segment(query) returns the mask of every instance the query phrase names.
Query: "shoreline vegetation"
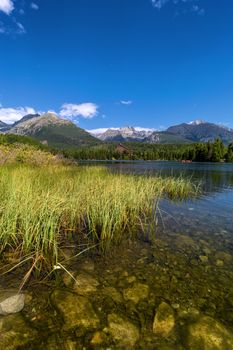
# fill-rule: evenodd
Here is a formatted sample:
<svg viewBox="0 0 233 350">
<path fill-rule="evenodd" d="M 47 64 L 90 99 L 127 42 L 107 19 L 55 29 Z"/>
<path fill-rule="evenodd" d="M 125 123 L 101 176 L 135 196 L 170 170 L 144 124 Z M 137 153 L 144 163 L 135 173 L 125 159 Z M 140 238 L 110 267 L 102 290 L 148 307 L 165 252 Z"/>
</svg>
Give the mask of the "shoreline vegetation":
<svg viewBox="0 0 233 350">
<path fill-rule="evenodd" d="M 144 177 L 136 175 L 115 174 L 103 167 L 80 166 L 66 163 L 64 159 L 33 147 L 24 145 L 19 148 L 19 144 L 16 148 L 9 146 L 1 146 L 0 156 L 8 154 L 8 160 L 0 163 L 0 194 L 1 198 L 0 211 L 0 237 L 1 247 L 0 254 L 2 262 L 8 267 L 3 269 L 10 271 L 17 267 L 28 266 L 27 280 L 35 271 L 37 275 L 51 272 L 64 261 L 63 249 L 67 248 L 71 243 L 76 245 L 76 255 L 81 249 L 86 250 L 93 246 L 98 246 L 101 252 L 108 248 L 112 243 L 116 244 L 124 237 L 130 238 L 143 231 L 148 229 L 148 222 L 156 222 L 158 200 L 164 195 L 172 199 L 184 199 L 197 195 L 200 191 L 198 185 L 196 186 L 189 180 L 181 178 Z M 14 154 L 10 158 L 9 153 Z"/>
<path fill-rule="evenodd" d="M 96 160 L 100 161 L 131 160 L 129 161 L 138 160 L 153 161 L 157 160 L 162 161 L 180 161 L 184 160 L 196 162 L 233 162 L 233 142 L 226 146 L 218 137 L 214 142 L 202 142 L 183 144 L 154 144 L 138 142 L 124 142 L 120 144 L 117 142 L 110 142 L 91 146 L 85 145 L 73 148 L 72 146 L 57 149 L 49 147 L 49 146 L 31 137 L 12 134 L 0 134 L 0 160 L 2 165 L 3 159 L 2 154 L 6 153 L 6 148 L 8 148 L 8 152 L 15 154 L 15 148 L 21 148 L 31 147 L 54 155 L 59 159 L 64 158 L 65 162 L 82 161 L 82 160 L 89 161 Z M 20 154 L 16 161 L 29 161 L 24 152 L 24 158 L 20 159 Z M 119 151 L 119 145 L 122 145 L 126 152 Z M 5 148 L 4 152 L 2 152 L 2 147 Z M 32 162 L 33 164 L 33 157 L 31 157 Z"/>
<path fill-rule="evenodd" d="M 139 142 L 123 142 L 122 144 L 126 151 L 122 152 L 118 152 L 118 143 L 114 142 L 76 149 L 64 150 L 63 153 L 66 157 L 71 157 L 77 160 L 159 160 L 178 161 L 187 160 L 199 162 L 233 162 L 233 142 L 226 146 L 225 146 L 220 139 L 216 139 L 215 142 L 203 142 L 184 144 L 151 144 Z"/>
</svg>

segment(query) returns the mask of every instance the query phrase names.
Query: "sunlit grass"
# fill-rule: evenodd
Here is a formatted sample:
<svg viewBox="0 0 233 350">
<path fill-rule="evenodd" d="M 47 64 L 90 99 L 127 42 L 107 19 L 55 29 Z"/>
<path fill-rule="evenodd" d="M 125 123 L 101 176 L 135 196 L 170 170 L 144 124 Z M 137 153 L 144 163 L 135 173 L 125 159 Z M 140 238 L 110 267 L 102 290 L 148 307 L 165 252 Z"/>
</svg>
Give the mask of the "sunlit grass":
<svg viewBox="0 0 233 350">
<path fill-rule="evenodd" d="M 27 144 L 15 143 L 13 144 L 0 144 L 0 166 L 19 163 L 20 164 L 24 164 L 36 166 L 42 166 L 54 164 L 61 164 L 66 161 L 64 159 L 61 155 L 54 155 L 48 151 L 37 148 L 39 147 L 29 145 Z"/>
<path fill-rule="evenodd" d="M 181 179 L 154 177 L 148 177 L 118 174 L 114 174 L 104 168 L 98 167 L 59 166 L 35 167 L 23 165 L 0 167 L 0 253 L 15 252 L 22 257 L 34 257 L 34 262 L 39 261 L 44 266 L 51 268 L 59 262 L 59 251 L 64 242 L 70 238 L 71 234 L 80 239 L 87 236 L 90 242 L 97 243 L 103 250 L 111 243 L 117 243 L 125 236 L 134 235 L 142 226 L 144 217 L 154 219 L 155 211 L 155 204 L 162 195 L 167 195 L 172 198 L 185 198 L 196 193 L 196 189 L 191 182 Z"/>
</svg>

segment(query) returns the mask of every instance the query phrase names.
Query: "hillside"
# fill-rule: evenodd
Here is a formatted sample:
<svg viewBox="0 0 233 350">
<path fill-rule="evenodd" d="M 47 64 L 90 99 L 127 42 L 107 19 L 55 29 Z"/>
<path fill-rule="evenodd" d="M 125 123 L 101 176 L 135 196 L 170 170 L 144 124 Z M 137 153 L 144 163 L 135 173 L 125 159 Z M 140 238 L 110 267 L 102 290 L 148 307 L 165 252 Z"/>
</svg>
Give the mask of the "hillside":
<svg viewBox="0 0 233 350">
<path fill-rule="evenodd" d="M 17 126 L 18 124 L 22 124 L 22 123 L 27 121 L 31 119 L 40 117 L 40 114 L 30 114 L 26 115 L 21 119 L 15 122 L 12 126 L 13 127 Z"/>
<path fill-rule="evenodd" d="M 7 131 L 10 127 L 9 125 L 1 121 L 0 122 L 0 133 Z"/>
<path fill-rule="evenodd" d="M 47 149 L 47 147 L 46 146 L 41 144 L 39 141 L 31 137 L 27 136 L 17 135 L 8 133 L 6 134 L 0 134 L 0 145 L 6 145 L 21 144 L 33 146 L 42 149 Z"/>
<path fill-rule="evenodd" d="M 55 114 L 51 113 L 47 113 L 41 116 L 26 116 L 18 122 L 14 124 L 8 132 L 13 134 L 30 136 L 51 147 L 62 149 L 70 148 L 74 148 L 78 146 L 86 146 L 95 144 L 99 144 L 101 141 L 95 138 L 88 133 L 84 130 L 78 127 L 70 121 L 59 118 Z"/>
<path fill-rule="evenodd" d="M 158 144 L 175 144 L 190 143 L 190 141 L 184 138 L 180 135 L 175 135 L 171 133 L 165 131 L 163 132 L 154 132 L 149 136 L 147 137 L 146 141 L 147 143 Z"/>
<path fill-rule="evenodd" d="M 233 130 L 215 124 L 202 121 L 199 120 L 188 124 L 184 123 L 177 125 L 169 127 L 166 131 L 176 136 L 179 136 L 185 139 L 189 140 L 193 142 L 204 142 L 213 141 L 217 138 L 220 138 L 223 142 L 227 144 L 233 140 Z"/>
<path fill-rule="evenodd" d="M 64 164 L 68 164 L 70 160 L 66 160 L 62 155 L 58 154 L 54 154 L 50 152 L 46 146 L 41 145 L 41 143 L 29 137 L 10 134 L 8 135 L 4 135 L 0 134 L 0 165 L 13 164 L 24 164 L 38 166 L 53 165 Z"/>
</svg>

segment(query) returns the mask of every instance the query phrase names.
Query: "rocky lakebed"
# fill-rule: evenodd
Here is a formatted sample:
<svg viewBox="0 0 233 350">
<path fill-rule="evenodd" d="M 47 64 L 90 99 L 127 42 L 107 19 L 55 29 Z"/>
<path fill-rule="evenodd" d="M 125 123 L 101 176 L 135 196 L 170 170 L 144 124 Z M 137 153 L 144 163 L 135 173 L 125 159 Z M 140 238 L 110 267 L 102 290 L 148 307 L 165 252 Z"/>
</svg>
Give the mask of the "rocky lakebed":
<svg viewBox="0 0 233 350">
<path fill-rule="evenodd" d="M 0 283 L 0 349 L 8 350 L 25 349 L 69 350 L 78 349 L 144 349 L 175 350 L 233 350 L 233 270 L 232 237 L 224 232 L 216 234 L 218 245 L 217 250 L 213 237 L 190 236 L 176 233 L 172 232 L 157 237 L 149 242 L 140 240 L 126 241 L 102 257 L 96 251 L 82 256 L 67 267 L 69 274 L 60 269 L 56 270 L 53 280 L 48 279 L 40 282 L 30 281 L 18 295 L 16 285 L 21 282 L 16 272 L 3 276 Z M 71 257 L 75 252 L 68 249 L 64 253 Z"/>
</svg>

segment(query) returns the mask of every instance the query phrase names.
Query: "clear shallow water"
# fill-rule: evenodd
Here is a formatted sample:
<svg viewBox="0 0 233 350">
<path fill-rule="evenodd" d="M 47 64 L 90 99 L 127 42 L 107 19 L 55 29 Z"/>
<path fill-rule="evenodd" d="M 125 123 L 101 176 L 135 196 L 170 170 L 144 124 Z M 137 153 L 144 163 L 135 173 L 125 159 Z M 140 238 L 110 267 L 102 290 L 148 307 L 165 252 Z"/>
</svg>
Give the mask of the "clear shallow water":
<svg viewBox="0 0 233 350">
<path fill-rule="evenodd" d="M 167 220 L 172 217 L 174 221 L 173 230 L 178 230 L 187 226 L 190 232 L 196 230 L 198 225 L 198 229 L 203 231 L 203 235 L 219 230 L 227 230 L 229 234 L 233 234 L 233 164 L 215 163 L 201 163 L 183 164 L 176 162 L 136 162 L 134 163 L 127 163 L 109 164 L 106 166 L 114 171 L 126 173 L 158 175 L 165 176 L 181 176 L 190 178 L 196 183 L 200 182 L 203 189 L 203 193 L 199 198 L 192 201 L 187 201 L 180 203 L 176 203 L 164 200 L 160 204 L 163 220 Z"/>
<path fill-rule="evenodd" d="M 114 247 L 104 258 L 94 251 L 71 264 L 67 267 L 81 284 L 77 286 L 65 273 L 57 270 L 57 281 L 52 283 L 30 284 L 26 290 L 29 294 L 27 303 L 22 312 L 6 322 L 0 318 L 0 329 L 2 336 L 0 340 L 0 349 L 142 349 L 175 350 L 233 350 L 233 261 L 233 164 L 210 164 L 204 163 L 182 164 L 175 162 L 135 162 L 106 164 L 112 171 L 130 173 L 169 176 L 182 176 L 192 177 L 194 181 L 202 181 L 204 192 L 199 198 L 181 203 L 161 200 L 158 226 L 151 232 L 149 240 L 145 239 L 124 242 L 120 247 Z M 174 326 L 168 335 L 153 332 L 154 318 L 163 302 L 169 306 L 172 316 L 167 322 L 167 328 L 174 320 Z M 0 281 L 0 288 L 11 288 L 19 284 L 17 273 Z M 20 346 L 12 347 L 15 339 Z M 125 343 L 125 339 L 131 339 L 131 343 Z M 25 335 L 21 338 L 18 333 Z"/>
</svg>

